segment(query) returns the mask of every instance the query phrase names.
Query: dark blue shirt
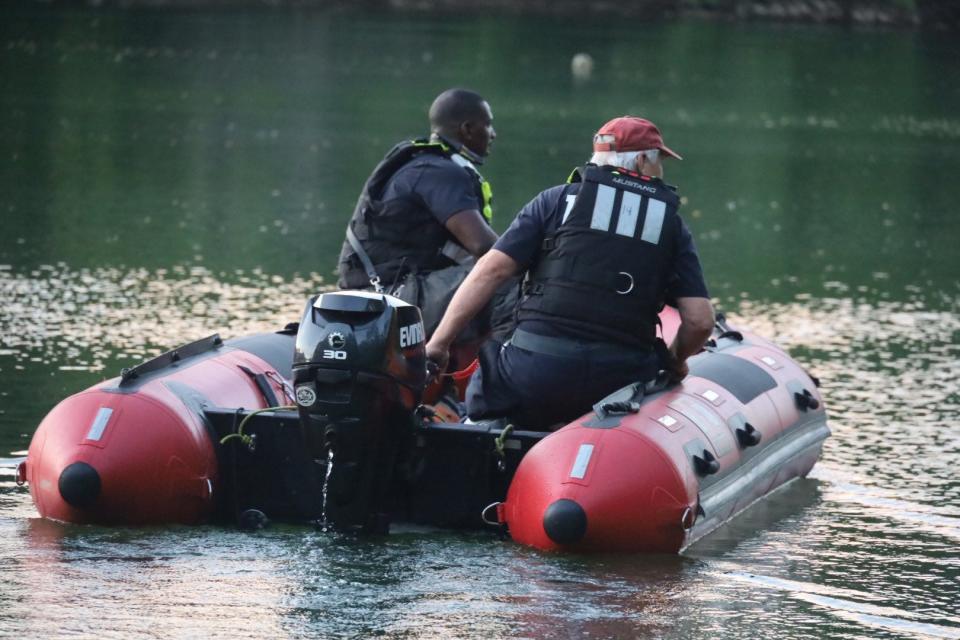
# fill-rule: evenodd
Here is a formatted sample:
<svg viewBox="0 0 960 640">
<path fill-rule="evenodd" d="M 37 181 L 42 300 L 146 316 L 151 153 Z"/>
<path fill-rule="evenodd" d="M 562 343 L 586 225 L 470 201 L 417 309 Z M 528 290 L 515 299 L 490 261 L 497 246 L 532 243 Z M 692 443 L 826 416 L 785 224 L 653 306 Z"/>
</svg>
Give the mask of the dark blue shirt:
<svg viewBox="0 0 960 640">
<path fill-rule="evenodd" d="M 381 199 L 385 201 L 412 194 L 418 195 L 439 223 L 443 224 L 455 214 L 465 210 L 482 210 L 483 206 L 478 199 L 475 180 L 470 174 L 468 169 L 460 166 L 450 159 L 433 153 L 422 153 L 400 168 L 388 181 Z"/>
<path fill-rule="evenodd" d="M 520 265 L 522 273 L 529 270 L 539 256 L 543 240 L 559 228 L 568 205 L 572 203 L 580 187 L 580 182 L 550 188 L 542 192 L 522 208 L 511 225 L 495 244 L 494 248 L 508 255 Z M 676 257 L 664 297 L 668 304 L 675 304 L 676 299 L 682 297 L 709 297 L 697 251 L 691 234 L 685 223 L 681 219 L 681 228 L 674 251 Z M 548 322 L 528 320 L 521 323 L 523 328 L 542 335 L 558 335 L 562 333 Z"/>
</svg>

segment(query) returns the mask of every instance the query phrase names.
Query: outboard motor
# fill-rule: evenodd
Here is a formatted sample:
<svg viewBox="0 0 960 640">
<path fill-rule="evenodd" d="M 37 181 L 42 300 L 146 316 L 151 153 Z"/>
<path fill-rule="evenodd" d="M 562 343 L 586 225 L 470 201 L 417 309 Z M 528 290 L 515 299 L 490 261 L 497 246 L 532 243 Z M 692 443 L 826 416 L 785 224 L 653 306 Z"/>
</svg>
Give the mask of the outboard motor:
<svg viewBox="0 0 960 640">
<path fill-rule="evenodd" d="M 305 439 L 315 458 L 328 460 L 324 507 L 325 522 L 338 529 L 386 533 L 389 527 L 389 500 L 398 454 L 404 441 L 411 436 L 413 413 L 420 402 L 426 379 L 425 333 L 419 308 L 391 296 L 358 291 L 342 291 L 321 294 L 309 300 L 297 334 L 293 373 L 297 401 Z"/>
</svg>

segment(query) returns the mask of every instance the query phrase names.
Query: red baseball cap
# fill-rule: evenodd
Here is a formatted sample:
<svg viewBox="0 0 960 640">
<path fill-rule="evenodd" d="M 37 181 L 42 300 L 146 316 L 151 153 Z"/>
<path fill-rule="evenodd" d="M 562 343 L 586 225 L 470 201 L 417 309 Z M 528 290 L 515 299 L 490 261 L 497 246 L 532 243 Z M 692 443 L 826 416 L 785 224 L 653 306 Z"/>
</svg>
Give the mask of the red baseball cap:
<svg viewBox="0 0 960 640">
<path fill-rule="evenodd" d="M 661 133 L 657 127 L 650 121 L 642 118 L 631 116 L 622 116 L 609 121 L 600 128 L 594 137 L 593 146 L 594 151 L 612 151 L 619 152 L 657 149 L 674 158 L 682 160 L 681 156 L 664 145 Z"/>
</svg>

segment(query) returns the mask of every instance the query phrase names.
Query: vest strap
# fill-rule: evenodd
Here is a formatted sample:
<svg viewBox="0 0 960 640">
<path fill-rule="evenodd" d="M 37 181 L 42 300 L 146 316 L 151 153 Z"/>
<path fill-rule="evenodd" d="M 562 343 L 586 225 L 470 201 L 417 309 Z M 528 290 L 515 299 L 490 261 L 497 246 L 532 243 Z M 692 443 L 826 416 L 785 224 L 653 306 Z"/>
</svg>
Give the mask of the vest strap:
<svg viewBox="0 0 960 640">
<path fill-rule="evenodd" d="M 616 356 L 623 355 L 628 348 L 624 344 L 609 342 L 594 342 L 547 336 L 536 334 L 519 328 L 514 331 L 509 343 L 516 347 L 539 354 L 565 358 L 575 358 L 587 356 Z M 634 347 L 637 352 L 645 354 L 654 350 L 654 346 L 644 347 Z"/>
<path fill-rule="evenodd" d="M 377 293 L 383 293 L 383 288 L 381 284 L 380 278 L 369 256 L 356 236 L 351 225 L 347 225 L 346 236 L 349 243 L 360 260 L 365 270 L 371 285 Z"/>
<path fill-rule="evenodd" d="M 639 301 L 622 297 L 615 293 L 594 288 L 554 282 L 544 282 L 535 287 L 536 293 L 526 292 L 526 310 L 543 313 L 559 318 L 578 319 L 584 322 L 592 323 L 594 317 L 600 316 L 603 322 L 613 327 L 624 327 L 639 339 L 646 341 L 655 335 L 656 325 L 654 320 L 647 320 L 651 315 L 656 318 L 656 312 Z"/>
<path fill-rule="evenodd" d="M 614 273 L 609 271 L 581 264 L 575 265 L 568 261 L 547 259 L 536 272 L 535 281 L 559 279 L 586 286 L 599 287 L 606 290 L 623 294 L 628 293 L 631 288 L 632 276 L 619 272 Z"/>
</svg>

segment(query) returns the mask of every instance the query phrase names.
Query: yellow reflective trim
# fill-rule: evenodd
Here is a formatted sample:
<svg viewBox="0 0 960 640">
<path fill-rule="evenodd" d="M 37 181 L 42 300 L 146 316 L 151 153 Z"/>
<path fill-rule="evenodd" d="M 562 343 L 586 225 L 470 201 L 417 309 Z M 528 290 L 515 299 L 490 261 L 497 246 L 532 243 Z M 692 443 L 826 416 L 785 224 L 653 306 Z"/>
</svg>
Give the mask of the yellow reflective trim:
<svg viewBox="0 0 960 640">
<path fill-rule="evenodd" d="M 438 147 L 444 152 L 450 151 L 450 147 L 443 142 L 439 142 L 416 140 L 411 140 L 410 142 L 413 146 L 420 147 Z"/>
<path fill-rule="evenodd" d="M 493 196 L 492 192 L 492 188 L 489 182 L 485 179 L 481 179 L 481 191 L 483 198 L 483 207 L 482 214 L 488 223 L 492 223 L 493 214 L 492 205 L 492 200 Z"/>
</svg>

